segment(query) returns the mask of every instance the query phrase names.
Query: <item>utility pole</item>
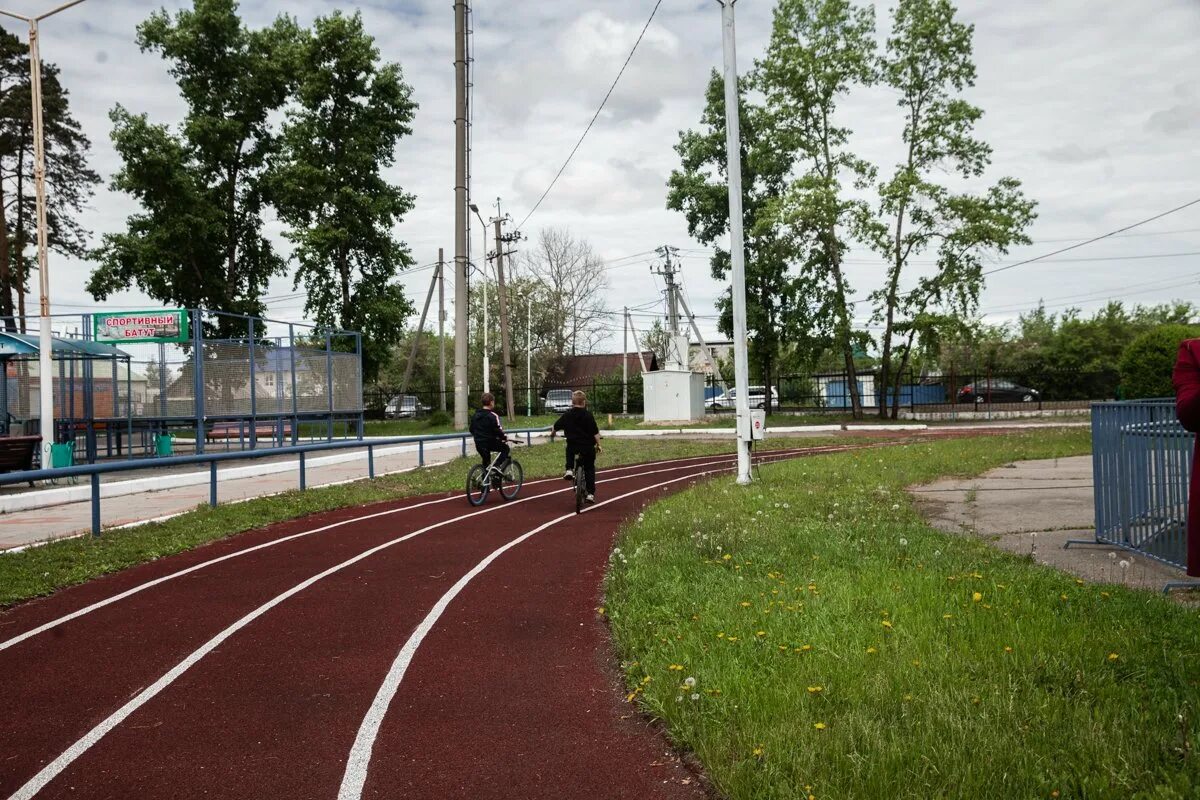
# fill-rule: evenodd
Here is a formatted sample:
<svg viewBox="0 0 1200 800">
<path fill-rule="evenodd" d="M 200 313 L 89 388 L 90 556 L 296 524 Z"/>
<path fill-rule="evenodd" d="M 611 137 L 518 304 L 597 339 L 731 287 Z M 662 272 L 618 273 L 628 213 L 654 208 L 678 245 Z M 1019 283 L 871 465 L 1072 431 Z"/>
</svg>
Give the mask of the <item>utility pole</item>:
<svg viewBox="0 0 1200 800">
<path fill-rule="evenodd" d="M 460 429 L 467 428 L 468 394 L 468 343 L 467 240 L 468 232 L 466 171 L 467 143 L 466 5 L 464 0 L 454 0 L 455 24 L 455 71 L 456 77 L 455 156 L 456 167 L 455 180 L 455 357 L 454 372 L 455 394 L 455 426 Z"/>
<path fill-rule="evenodd" d="M 439 374 L 440 378 L 439 409 L 444 413 L 447 409 L 445 357 L 445 340 L 444 327 L 446 319 L 445 307 L 444 254 L 443 248 L 439 248 L 438 255 L 438 265 L 437 269 L 438 279 L 439 313 Z"/>
<path fill-rule="evenodd" d="M 648 371 L 644 356 L 643 350 L 636 329 L 633 325 L 632 317 L 628 311 L 626 311 L 626 317 L 627 325 L 633 336 L 639 359 L 642 374 L 645 375 Z"/>
<path fill-rule="evenodd" d="M 510 420 L 515 417 L 515 410 L 512 379 L 513 367 L 511 356 L 506 294 L 504 272 L 504 244 L 502 233 L 503 218 L 497 218 L 494 223 L 495 233 L 497 284 L 500 318 L 502 352 L 507 415 Z"/>
<path fill-rule="evenodd" d="M 732 284 L 731 288 L 736 397 L 737 433 L 737 484 L 747 486 L 751 481 L 751 455 L 752 437 L 748 399 L 748 377 L 743 219 L 740 146 L 740 112 L 736 58 L 735 14 L 734 7 L 737 0 L 717 0 L 722 7 L 728 193 L 730 229 L 730 248 L 732 264 Z"/>
<path fill-rule="evenodd" d="M 655 250 L 664 259 L 661 266 L 651 268 L 652 272 L 663 277 L 666 285 L 666 294 L 668 317 L 668 334 L 669 340 L 668 363 L 686 370 L 689 366 L 687 334 L 680 331 L 679 307 L 681 296 L 680 286 L 676 281 L 678 266 L 672 259 L 678 249 L 670 246 L 662 246 Z"/>
<path fill-rule="evenodd" d="M 532 382 L 531 375 L 532 353 L 532 293 L 530 293 L 527 299 L 527 389 L 526 396 L 527 404 L 527 417 L 532 417 Z"/>
<path fill-rule="evenodd" d="M 622 381 L 622 414 L 628 415 L 628 349 L 629 327 L 629 308 L 625 305 L 623 319 L 623 338 Z"/>
<path fill-rule="evenodd" d="M 439 280 L 439 274 L 435 272 L 424 303 L 419 323 L 414 333 L 413 341 L 401 386 L 401 403 L 408 388 L 418 351 L 420 339 L 423 331 L 435 287 Z"/>
</svg>

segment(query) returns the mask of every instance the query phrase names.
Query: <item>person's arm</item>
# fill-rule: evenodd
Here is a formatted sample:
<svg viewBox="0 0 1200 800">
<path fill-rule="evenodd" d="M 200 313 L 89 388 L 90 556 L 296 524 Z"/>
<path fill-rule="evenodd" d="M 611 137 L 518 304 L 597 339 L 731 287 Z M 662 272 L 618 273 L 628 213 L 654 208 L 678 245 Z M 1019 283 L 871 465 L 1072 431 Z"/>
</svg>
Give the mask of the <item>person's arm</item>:
<svg viewBox="0 0 1200 800">
<path fill-rule="evenodd" d="M 597 451 L 601 451 L 601 435 L 597 424 L 593 414 L 589 411 L 587 416 L 587 420 L 592 433 Z"/>
<path fill-rule="evenodd" d="M 1181 424 L 1189 431 L 1200 432 L 1200 340 L 1189 340 L 1181 343 L 1177 360 L 1173 374 L 1173 381 L 1176 392 L 1176 402 L 1177 416 Z"/>
</svg>

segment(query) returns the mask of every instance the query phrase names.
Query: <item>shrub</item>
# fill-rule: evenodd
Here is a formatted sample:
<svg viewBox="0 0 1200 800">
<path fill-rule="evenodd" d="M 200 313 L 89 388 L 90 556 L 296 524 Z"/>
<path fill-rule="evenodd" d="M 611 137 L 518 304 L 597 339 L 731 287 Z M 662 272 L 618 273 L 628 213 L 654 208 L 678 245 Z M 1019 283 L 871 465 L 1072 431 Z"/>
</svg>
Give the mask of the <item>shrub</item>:
<svg viewBox="0 0 1200 800">
<path fill-rule="evenodd" d="M 1126 399 L 1135 399 L 1157 397 L 1172 397 L 1174 393 L 1171 377 L 1180 342 L 1192 338 L 1200 338 L 1200 327 L 1183 325 L 1164 325 L 1147 332 L 1134 339 L 1125 350 L 1120 360 L 1120 370 L 1123 394 Z"/>
<path fill-rule="evenodd" d="M 453 421 L 452 417 L 446 412 L 438 410 L 429 415 L 428 422 L 429 427 L 445 427 L 451 425 Z"/>
</svg>

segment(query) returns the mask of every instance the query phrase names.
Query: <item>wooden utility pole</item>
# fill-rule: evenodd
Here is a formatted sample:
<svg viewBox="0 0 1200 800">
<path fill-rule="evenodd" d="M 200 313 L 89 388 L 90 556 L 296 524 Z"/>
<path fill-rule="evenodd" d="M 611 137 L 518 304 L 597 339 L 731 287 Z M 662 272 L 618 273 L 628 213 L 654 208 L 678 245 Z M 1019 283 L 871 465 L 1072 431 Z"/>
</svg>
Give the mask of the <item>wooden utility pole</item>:
<svg viewBox="0 0 1200 800">
<path fill-rule="evenodd" d="M 502 219 L 497 219 L 494 224 L 495 228 L 496 265 L 501 334 L 506 406 L 509 420 L 515 418 L 515 409 L 513 391 L 513 368 L 510 349 L 509 322 L 505 285 L 504 266 L 504 242 L 502 236 Z"/>
<path fill-rule="evenodd" d="M 435 272 L 424 303 L 419 323 L 414 333 L 413 341 L 400 390 L 401 398 L 407 391 L 418 350 L 421 335 L 424 327 L 434 290 L 439 278 L 439 274 Z"/>
</svg>

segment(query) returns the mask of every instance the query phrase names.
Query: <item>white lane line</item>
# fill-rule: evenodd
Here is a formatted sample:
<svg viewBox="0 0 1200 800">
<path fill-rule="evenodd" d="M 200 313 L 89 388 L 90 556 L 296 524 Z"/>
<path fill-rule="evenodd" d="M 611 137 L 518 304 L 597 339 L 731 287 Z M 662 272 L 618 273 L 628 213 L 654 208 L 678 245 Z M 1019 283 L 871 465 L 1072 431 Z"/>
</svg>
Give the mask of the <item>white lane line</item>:
<svg viewBox="0 0 1200 800">
<path fill-rule="evenodd" d="M 421 644 L 448 606 L 470 581 L 480 574 L 501 555 L 540 532 L 576 516 L 571 512 L 551 520 L 521 535 L 492 552 L 461 578 L 440 598 L 413 632 L 400 650 L 361 724 L 347 761 L 347 765 L 337 800 L 361 800 L 374 745 L 383 720 L 411 662 Z M 727 469 L 694 474 L 666 481 L 627 493 L 596 504 L 595 508 L 682 481 L 692 480 Z"/>
<path fill-rule="evenodd" d="M 40 634 L 151 588 L 217 564 L 280 544 L 349 525 L 400 513 L 436 504 L 462 500 L 462 495 L 454 494 L 447 497 L 360 516 L 279 538 L 218 557 L 152 580 L 87 606 L 4 641 L 0 641 L 0 652 Z M 612 468 L 609 473 L 643 468 L 666 463 L 678 463 L 717 458 L 721 456 L 708 455 L 683 459 L 678 462 L 670 460 Z M 529 482 L 525 486 L 531 486 L 559 481 L 559 478 L 548 478 Z M 542 494 L 518 502 L 548 495 Z"/>
<path fill-rule="evenodd" d="M 435 523 L 371 548 L 343 562 L 318 573 L 255 609 L 216 635 L 150 686 L 143 690 L 77 741 L 56 759 L 47 765 L 11 796 L 9 800 L 27 800 L 33 797 L 68 766 L 134 712 L 169 686 L 189 669 L 233 635 L 270 610 L 321 580 L 388 548 L 432 530 L 483 514 L 489 513 L 553 495 L 573 491 L 571 486 L 536 496 L 494 506 Z M 682 466 L 608 479 L 605 483 L 687 469 L 694 466 L 704 467 L 720 463 L 729 463 L 728 457 L 707 464 Z M 712 473 L 704 472 L 665 482 L 670 483 Z"/>
</svg>

